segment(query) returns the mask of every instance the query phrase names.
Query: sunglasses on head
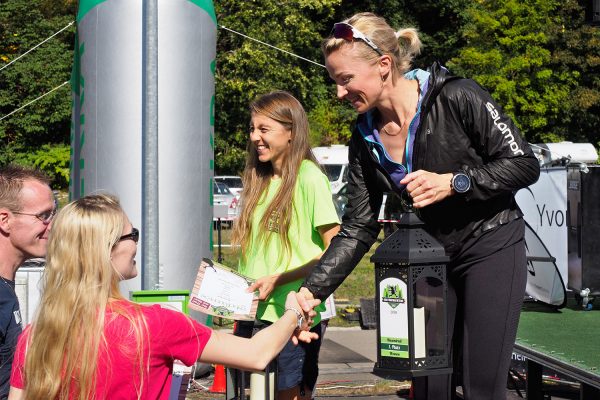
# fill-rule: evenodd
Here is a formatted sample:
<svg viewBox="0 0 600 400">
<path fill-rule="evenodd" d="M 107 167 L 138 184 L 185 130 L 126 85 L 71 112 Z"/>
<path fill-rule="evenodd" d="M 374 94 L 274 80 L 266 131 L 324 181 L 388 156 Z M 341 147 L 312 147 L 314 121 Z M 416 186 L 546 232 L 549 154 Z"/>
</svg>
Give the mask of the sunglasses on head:
<svg viewBox="0 0 600 400">
<path fill-rule="evenodd" d="M 341 22 L 339 23 L 335 23 L 332 30 L 333 37 L 337 39 L 343 39 L 347 41 L 351 42 L 357 39 L 361 40 L 369 46 L 374 50 L 382 57 L 383 53 L 371 39 L 348 23 Z"/>
<path fill-rule="evenodd" d="M 132 228 L 132 229 L 131 233 L 124 235 L 119 238 L 119 241 L 128 240 L 132 240 L 136 243 L 138 243 L 139 239 L 140 232 L 139 231 L 137 228 Z"/>
</svg>

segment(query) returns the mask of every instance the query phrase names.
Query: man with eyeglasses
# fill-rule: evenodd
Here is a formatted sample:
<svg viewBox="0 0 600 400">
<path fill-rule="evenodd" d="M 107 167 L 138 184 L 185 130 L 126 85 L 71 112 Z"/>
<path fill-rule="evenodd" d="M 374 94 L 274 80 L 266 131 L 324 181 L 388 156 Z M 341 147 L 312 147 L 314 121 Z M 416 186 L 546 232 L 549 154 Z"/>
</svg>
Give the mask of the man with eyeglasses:
<svg viewBox="0 0 600 400">
<path fill-rule="evenodd" d="M 29 258 L 45 257 L 48 237 L 52 220 L 56 212 L 56 206 L 48 177 L 40 171 L 17 166 L 8 166 L 0 169 L 0 400 L 4 400 L 8 397 L 11 368 L 18 337 L 23 329 L 18 299 L 15 290 L 15 278 L 17 269 Z"/>
</svg>

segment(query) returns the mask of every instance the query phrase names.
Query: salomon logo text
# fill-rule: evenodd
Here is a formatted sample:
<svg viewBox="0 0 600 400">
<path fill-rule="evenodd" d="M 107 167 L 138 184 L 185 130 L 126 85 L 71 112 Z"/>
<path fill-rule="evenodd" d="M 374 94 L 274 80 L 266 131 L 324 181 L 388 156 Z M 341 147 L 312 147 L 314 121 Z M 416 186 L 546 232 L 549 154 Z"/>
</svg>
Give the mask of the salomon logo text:
<svg viewBox="0 0 600 400">
<path fill-rule="evenodd" d="M 524 153 L 516 142 L 513 134 L 511 130 L 505 122 L 499 122 L 500 118 L 500 114 L 490 102 L 486 102 L 486 107 L 490 115 L 493 120 L 494 125 L 501 131 L 501 133 L 507 141 L 510 148 L 514 155 L 524 155 Z"/>
</svg>

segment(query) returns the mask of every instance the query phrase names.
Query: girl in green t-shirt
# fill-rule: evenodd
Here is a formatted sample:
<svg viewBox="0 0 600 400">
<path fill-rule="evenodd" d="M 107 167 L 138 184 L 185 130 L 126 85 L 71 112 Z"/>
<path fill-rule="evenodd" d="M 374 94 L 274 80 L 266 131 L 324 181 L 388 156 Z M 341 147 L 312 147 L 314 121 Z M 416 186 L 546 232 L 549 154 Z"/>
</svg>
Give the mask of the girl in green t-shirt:
<svg viewBox="0 0 600 400">
<path fill-rule="evenodd" d="M 241 246 L 239 271 L 256 280 L 249 290 L 258 290 L 260 302 L 256 317 L 258 325 L 267 325 L 279 318 L 284 311 L 285 298 L 290 291 L 298 289 L 339 229 L 339 222 L 332 199 L 328 179 L 318 166 L 309 146 L 309 128 L 306 114 L 300 102 L 287 92 L 277 91 L 259 97 L 250 106 L 251 115 L 248 148 L 248 156 L 243 176 L 243 189 L 241 197 L 242 211 L 234 226 L 233 242 Z M 278 399 L 310 399 L 318 375 L 318 354 L 321 340 L 295 346 L 290 342 L 278 356 Z M 320 318 L 315 318 L 314 332 L 320 333 Z"/>
</svg>

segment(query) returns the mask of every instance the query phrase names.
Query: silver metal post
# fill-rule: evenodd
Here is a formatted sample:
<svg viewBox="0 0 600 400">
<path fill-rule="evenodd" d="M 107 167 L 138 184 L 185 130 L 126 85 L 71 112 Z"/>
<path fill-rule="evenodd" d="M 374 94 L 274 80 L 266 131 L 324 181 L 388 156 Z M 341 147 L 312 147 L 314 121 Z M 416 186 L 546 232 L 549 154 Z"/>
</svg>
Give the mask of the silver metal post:
<svg viewBox="0 0 600 400">
<path fill-rule="evenodd" d="M 160 289 L 159 274 L 159 228 L 158 149 L 158 0 L 143 0 L 143 72 L 143 79 L 142 88 L 143 92 L 142 151 L 143 174 L 142 180 L 142 290 L 149 290 Z"/>
</svg>

